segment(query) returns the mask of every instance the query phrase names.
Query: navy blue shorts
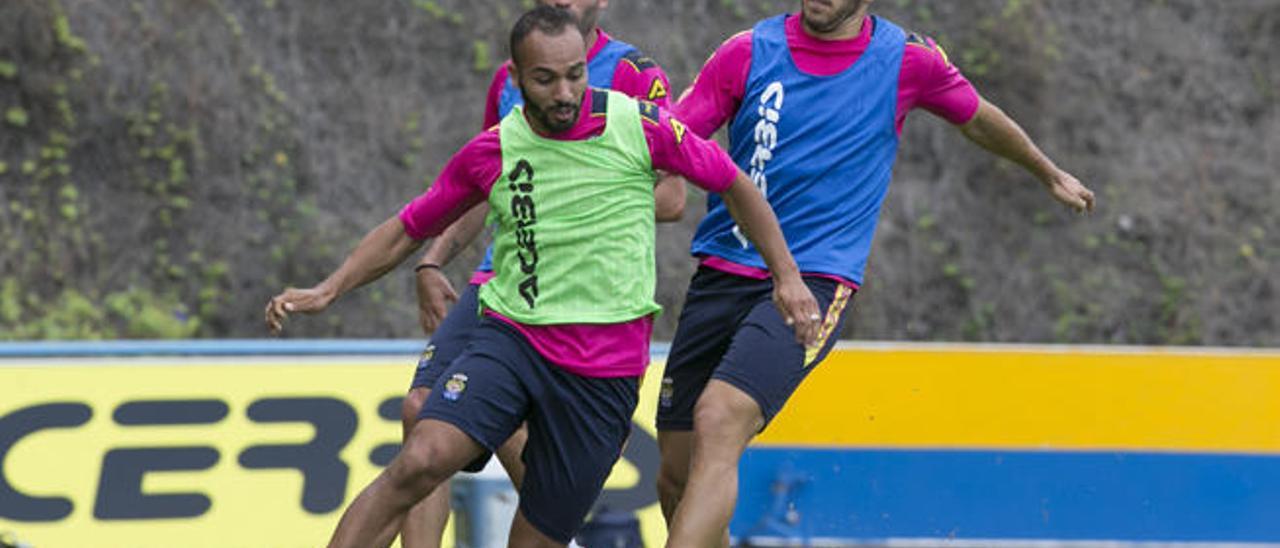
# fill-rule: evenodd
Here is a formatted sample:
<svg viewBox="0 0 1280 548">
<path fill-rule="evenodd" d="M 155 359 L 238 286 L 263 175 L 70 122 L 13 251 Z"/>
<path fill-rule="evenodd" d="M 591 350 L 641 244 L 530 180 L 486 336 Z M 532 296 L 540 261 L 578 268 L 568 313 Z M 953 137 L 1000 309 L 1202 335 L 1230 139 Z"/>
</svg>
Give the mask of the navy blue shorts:
<svg viewBox="0 0 1280 548">
<path fill-rule="evenodd" d="M 418 362 L 410 388 L 432 387 L 440 376 L 463 351 L 472 333 L 479 324 L 478 291 L 479 285 L 469 284 L 449 311 L 430 339 Z"/>
<path fill-rule="evenodd" d="M 773 281 L 747 278 L 701 266 L 691 281 L 666 364 L 660 394 L 656 425 L 659 430 L 687 431 L 693 428 L 694 407 L 705 386 L 714 378 L 728 383 L 752 397 L 759 406 L 766 425 L 773 419 L 801 382 L 831 350 L 843 325 L 844 309 L 855 290 L 830 279 L 805 276 L 805 281 L 825 313 L 818 343 L 807 349 L 795 340 L 794 330 L 786 324 L 772 301 Z"/>
<path fill-rule="evenodd" d="M 638 397 L 638 377 L 612 378 L 589 378 L 570 373 L 544 359 L 517 330 L 499 320 L 484 318 L 473 332 L 470 345 L 438 379 L 418 418 L 440 420 L 458 427 L 492 453 L 525 421 L 529 438 L 521 458 L 527 468 L 520 491 L 520 510 L 526 519 L 542 533 L 559 542 L 568 543 L 582 525 L 625 445 Z"/>
</svg>

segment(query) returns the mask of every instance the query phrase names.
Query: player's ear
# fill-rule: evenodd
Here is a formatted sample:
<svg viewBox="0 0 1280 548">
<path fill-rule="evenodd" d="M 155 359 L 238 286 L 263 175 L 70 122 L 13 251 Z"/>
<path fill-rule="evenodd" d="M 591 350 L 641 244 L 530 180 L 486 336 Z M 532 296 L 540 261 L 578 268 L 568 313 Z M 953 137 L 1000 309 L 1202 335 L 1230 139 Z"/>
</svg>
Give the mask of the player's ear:
<svg viewBox="0 0 1280 548">
<path fill-rule="evenodd" d="M 509 73 L 515 87 L 522 90 L 522 82 L 520 70 L 518 65 L 513 61 L 509 64 Z"/>
<path fill-rule="evenodd" d="M 601 10 L 607 9 L 609 5 L 609 0 L 598 0 L 598 2 L 597 7 Z"/>
</svg>

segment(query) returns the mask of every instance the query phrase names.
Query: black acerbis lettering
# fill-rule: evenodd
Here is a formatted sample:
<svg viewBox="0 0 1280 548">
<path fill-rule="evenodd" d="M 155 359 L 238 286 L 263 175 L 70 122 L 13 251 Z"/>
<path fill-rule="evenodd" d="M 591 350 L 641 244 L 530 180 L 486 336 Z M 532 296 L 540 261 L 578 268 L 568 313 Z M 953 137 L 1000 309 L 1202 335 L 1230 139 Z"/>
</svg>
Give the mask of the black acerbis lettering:
<svg viewBox="0 0 1280 548">
<path fill-rule="evenodd" d="M 374 448 L 369 456 L 370 463 L 380 467 L 387 467 L 399 452 L 401 448 L 401 443 L 392 442 L 381 444 Z M 378 407 L 378 414 L 382 419 L 399 424 L 401 419 L 401 410 L 404 396 L 395 396 L 384 399 Z"/>
<path fill-rule="evenodd" d="M 206 470 L 216 465 L 221 456 L 216 448 L 209 446 L 179 446 L 175 447 L 128 447 L 111 449 L 104 455 L 93 516 L 102 520 L 137 520 L 191 518 L 205 514 L 212 506 L 210 497 L 200 492 L 154 494 L 143 491 L 145 476 L 153 472 Z M 215 424 L 222 421 L 229 413 L 229 405 L 222 400 L 205 399 L 201 400 L 142 400 L 125 402 L 114 409 L 113 418 L 117 425 L 132 427 Z"/>
<path fill-rule="evenodd" d="M 279 398 L 258 400 L 247 411 L 248 416 L 254 423 L 307 423 L 314 427 L 315 435 L 307 444 L 283 445 L 261 445 L 249 447 L 239 454 L 239 463 L 246 469 L 296 469 L 303 474 L 302 507 L 311 514 L 324 514 L 339 508 L 345 495 L 350 469 L 339 455 L 354 435 L 357 424 L 357 413 L 348 403 L 332 398 Z"/>
<path fill-rule="evenodd" d="M 510 205 L 510 211 L 516 225 L 515 236 L 517 248 L 517 257 L 520 263 L 520 270 L 525 276 L 518 286 L 519 293 L 529 308 L 535 308 L 538 295 L 536 271 L 539 257 L 534 228 L 537 222 L 537 213 L 532 194 L 533 190 L 534 169 L 526 159 L 519 159 L 508 177 L 509 183 L 508 188 L 513 194 Z M 518 182 L 523 176 L 524 182 Z"/>
<path fill-rule="evenodd" d="M 206 494 L 197 492 L 156 494 L 144 492 L 142 488 L 145 476 L 150 472 L 207 470 L 216 465 L 221 456 L 214 447 L 190 447 L 122 448 L 109 450 L 103 459 L 97 497 L 94 508 L 94 517 L 100 520 L 141 520 L 191 518 L 203 515 L 211 508 L 212 502 Z"/>
<path fill-rule="evenodd" d="M 70 499 L 63 497 L 36 497 L 19 492 L 4 475 L 4 464 L 10 450 L 25 437 L 44 430 L 58 428 L 75 428 L 83 425 L 89 421 L 93 413 L 89 406 L 76 402 L 62 402 L 29 406 L 0 417 L 0 519 L 25 522 L 49 522 L 62 520 L 72 513 L 74 505 Z"/>
</svg>

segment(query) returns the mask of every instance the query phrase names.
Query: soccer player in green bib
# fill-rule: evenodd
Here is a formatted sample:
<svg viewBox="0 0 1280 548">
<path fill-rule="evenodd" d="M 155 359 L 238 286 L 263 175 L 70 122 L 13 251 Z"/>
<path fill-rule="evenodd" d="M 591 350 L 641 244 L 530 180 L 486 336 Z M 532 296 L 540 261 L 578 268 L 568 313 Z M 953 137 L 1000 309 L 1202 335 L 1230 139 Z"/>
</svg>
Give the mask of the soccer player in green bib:
<svg viewBox="0 0 1280 548">
<path fill-rule="evenodd" d="M 773 213 L 753 183 L 716 144 L 696 136 L 658 106 L 587 86 L 585 43 L 568 11 L 541 6 L 521 16 L 511 33 L 512 70 L 525 101 L 496 127 L 477 136 L 452 158 L 428 191 L 369 233 L 336 271 L 312 289 L 287 289 L 266 305 L 267 326 L 277 332 L 290 312 L 320 312 L 341 295 L 385 274 L 473 206 L 487 200 L 495 224 L 495 276 L 479 293 L 481 321 L 467 348 L 439 378 L 399 456 L 350 504 L 331 540 L 332 547 L 389 546 L 410 508 L 455 472 L 492 452 L 526 420 L 528 427 L 519 509 L 511 527 L 510 547 L 565 547 L 577 532 L 628 438 L 640 379 L 649 360 L 648 347 L 654 313 L 654 181 L 656 169 L 670 172 L 721 196 L 744 232 L 760 251 L 775 282 L 774 302 L 802 344 L 816 341 L 819 316 L 816 300 L 800 277 Z"/>
<path fill-rule="evenodd" d="M 482 204 L 470 211 L 433 239 L 415 269 L 420 323 L 430 339 L 416 364 L 412 380 L 401 406 L 402 431 L 406 439 L 418 420 L 423 405 L 440 376 L 464 350 L 481 318 L 477 313 L 479 288 L 495 276 L 491 245 L 464 290 L 456 292 L 441 269 L 482 232 L 488 207 Z M 538 4 L 563 8 L 574 15 L 587 43 L 588 83 L 591 87 L 618 91 L 635 98 L 648 100 L 664 108 L 669 106 L 669 82 L 667 76 L 654 60 L 635 47 L 608 34 L 599 25 L 602 13 L 609 5 L 609 0 L 538 0 Z M 411 511 L 400 537 L 403 548 L 438 548 L 449 516 L 449 489 L 448 482 Z M 482 130 L 494 127 L 515 107 L 524 102 L 508 61 L 501 64 L 492 79 L 486 99 Z M 659 177 L 654 190 L 656 219 L 660 222 L 678 221 L 683 213 L 686 191 L 684 183 L 677 177 Z M 517 487 L 523 478 L 523 465 L 520 459 L 524 444 L 524 430 L 518 430 L 495 454 Z M 474 471 L 486 463 L 476 461 L 467 471 Z"/>
</svg>

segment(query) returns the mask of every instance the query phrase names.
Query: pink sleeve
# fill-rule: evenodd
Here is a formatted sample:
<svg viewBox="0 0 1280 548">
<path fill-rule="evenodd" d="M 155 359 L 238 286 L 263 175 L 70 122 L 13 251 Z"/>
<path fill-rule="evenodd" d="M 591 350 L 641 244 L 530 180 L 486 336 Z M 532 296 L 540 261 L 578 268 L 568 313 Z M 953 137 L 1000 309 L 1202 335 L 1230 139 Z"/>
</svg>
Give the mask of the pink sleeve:
<svg viewBox="0 0 1280 548">
<path fill-rule="evenodd" d="M 495 73 L 487 92 L 485 106 L 483 125 L 481 129 L 483 131 L 496 125 L 500 122 L 499 111 L 500 95 L 505 86 L 506 82 L 509 77 L 509 63 L 504 62 Z"/>
<path fill-rule="evenodd" d="M 744 31 L 725 41 L 708 60 L 690 87 L 680 97 L 674 109 L 675 116 L 686 123 L 698 136 L 709 137 L 735 115 L 744 97 L 752 59 L 752 31 Z"/>
<path fill-rule="evenodd" d="M 647 57 L 641 57 L 637 62 L 625 58 L 618 62 L 611 88 L 634 98 L 650 101 L 664 108 L 670 108 L 670 82 L 664 71 L 651 59 Z"/>
<path fill-rule="evenodd" d="M 427 191 L 410 202 L 400 210 L 399 216 L 407 235 L 416 240 L 420 240 L 437 235 L 472 207 L 484 200 L 501 172 L 501 149 L 497 131 L 486 131 L 473 139 L 452 157 Z"/>
<path fill-rule="evenodd" d="M 899 132 L 907 113 L 916 107 L 920 107 L 954 124 L 960 125 L 968 122 L 976 113 L 980 102 L 978 93 L 972 85 L 948 59 L 944 50 L 931 38 L 919 38 L 908 42 L 904 54 L 899 83 L 899 97 L 897 119 Z"/>
<path fill-rule="evenodd" d="M 651 104 L 641 103 L 642 123 L 654 168 L 682 176 L 692 183 L 710 192 L 723 192 L 731 186 L 740 171 L 732 160 L 715 142 L 700 137 L 679 120 L 673 117 L 665 110 Z"/>
</svg>

